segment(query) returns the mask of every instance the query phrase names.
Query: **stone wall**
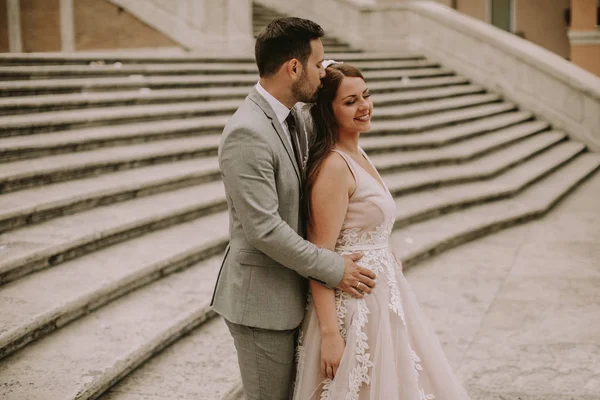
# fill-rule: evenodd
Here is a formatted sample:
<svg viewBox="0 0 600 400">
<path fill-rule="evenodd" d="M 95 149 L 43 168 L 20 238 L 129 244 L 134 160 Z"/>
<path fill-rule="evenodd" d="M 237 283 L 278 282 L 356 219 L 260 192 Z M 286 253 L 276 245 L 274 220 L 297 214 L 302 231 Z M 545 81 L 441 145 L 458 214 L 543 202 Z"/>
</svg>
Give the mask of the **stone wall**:
<svg viewBox="0 0 600 400">
<path fill-rule="evenodd" d="M 534 1 L 517 1 L 516 20 L 516 25 L 515 30 L 523 32 L 526 39 L 551 51 L 559 55 L 564 58 L 570 58 L 570 46 L 564 19 L 564 10 L 570 7 L 571 0 L 538 0 Z"/>
<path fill-rule="evenodd" d="M 60 14 L 59 6 L 60 0 L 20 0 L 21 29 L 23 48 L 23 52 L 61 51 Z"/>
<path fill-rule="evenodd" d="M 220 55 L 229 55 L 233 54 L 249 56 L 253 54 L 254 40 L 252 35 L 251 0 L 179 0 L 175 3 L 171 0 L 167 3 L 163 3 L 159 0 L 107 0 L 121 7 L 140 21 L 144 22 L 163 34 L 184 48 L 193 51 L 205 54 Z M 170 4 L 173 8 L 166 8 Z"/>
<path fill-rule="evenodd" d="M 0 52 L 8 52 L 9 50 L 8 30 L 7 7 L 7 0 L 0 0 Z"/>
<path fill-rule="evenodd" d="M 500 92 L 507 98 L 534 112 L 558 129 L 562 129 L 574 139 L 584 143 L 593 151 L 600 151 L 600 79 L 589 72 L 573 64 L 559 56 L 528 41 L 434 3 L 425 1 L 411 1 L 398 5 L 370 10 L 372 21 L 366 25 L 370 26 L 369 42 L 365 43 L 370 49 L 383 51 L 397 50 L 407 45 L 491 90 Z M 387 26 L 382 36 L 378 37 L 378 26 Z M 397 37 L 396 43 L 388 37 Z"/>
<path fill-rule="evenodd" d="M 584 68 L 600 77 L 600 44 L 580 44 L 576 46 L 573 46 L 571 55 L 576 63 Z M 599 115 L 600 114 L 600 110 L 598 110 Z"/>
<path fill-rule="evenodd" d="M 145 24 L 125 11 L 105 0 L 74 0 L 75 35 L 75 47 L 77 51 L 112 49 L 166 47 L 179 46 L 175 42 L 153 28 Z"/>
<path fill-rule="evenodd" d="M 487 22 L 488 17 L 487 10 L 487 0 L 457 0 L 457 10 L 467 15 L 478 19 L 482 21 Z"/>
</svg>

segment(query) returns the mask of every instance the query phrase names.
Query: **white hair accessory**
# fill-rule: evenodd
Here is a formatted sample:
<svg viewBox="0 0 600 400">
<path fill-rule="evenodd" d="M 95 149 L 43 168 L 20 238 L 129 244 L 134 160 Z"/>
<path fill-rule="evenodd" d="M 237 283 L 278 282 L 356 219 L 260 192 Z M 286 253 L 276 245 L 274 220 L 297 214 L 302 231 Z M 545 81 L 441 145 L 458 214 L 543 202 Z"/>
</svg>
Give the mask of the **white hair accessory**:
<svg viewBox="0 0 600 400">
<path fill-rule="evenodd" d="M 322 63 L 323 68 L 325 69 L 329 66 L 333 64 L 343 64 L 343 62 L 339 62 L 334 60 L 324 60 Z"/>
</svg>

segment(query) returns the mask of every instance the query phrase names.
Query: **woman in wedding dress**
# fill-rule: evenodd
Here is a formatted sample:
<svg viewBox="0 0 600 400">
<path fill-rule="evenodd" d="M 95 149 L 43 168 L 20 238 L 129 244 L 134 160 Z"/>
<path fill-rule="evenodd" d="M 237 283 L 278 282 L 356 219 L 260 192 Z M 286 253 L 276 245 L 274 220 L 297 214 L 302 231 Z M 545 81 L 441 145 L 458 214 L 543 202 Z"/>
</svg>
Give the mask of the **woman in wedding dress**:
<svg viewBox="0 0 600 400">
<path fill-rule="evenodd" d="M 331 399 L 358 400 L 461 400 L 469 398 L 453 373 L 432 328 L 426 320 L 401 270 L 401 264 L 387 244 L 394 222 L 396 208 L 394 200 L 374 166 L 358 144 L 359 134 L 369 130 L 373 106 L 365 80 L 359 70 L 347 64 L 329 63 L 316 105 L 310 110 L 315 126 L 315 138 L 310 150 L 305 188 L 305 210 L 308 217 L 308 239 L 320 247 L 329 248 L 341 254 L 363 253 L 358 264 L 374 271 L 377 275 L 377 283 L 372 292 L 358 299 L 338 290 L 329 289 L 311 280 L 307 311 L 301 327 L 297 352 L 298 367 L 293 400 Z M 360 292 L 360 283 L 355 289 Z"/>
</svg>

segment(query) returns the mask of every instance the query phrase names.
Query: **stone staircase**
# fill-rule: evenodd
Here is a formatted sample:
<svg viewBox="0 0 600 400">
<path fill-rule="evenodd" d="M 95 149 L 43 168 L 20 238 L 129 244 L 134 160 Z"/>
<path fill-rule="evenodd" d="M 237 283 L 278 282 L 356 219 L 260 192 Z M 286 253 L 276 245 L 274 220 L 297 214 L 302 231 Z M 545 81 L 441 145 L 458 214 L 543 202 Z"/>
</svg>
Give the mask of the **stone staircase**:
<svg viewBox="0 0 600 400">
<path fill-rule="evenodd" d="M 271 21 L 276 18 L 285 16 L 277 11 L 253 1 L 252 8 L 253 31 L 255 38 L 261 30 Z M 326 53 L 341 52 L 360 52 L 360 50 L 356 49 L 345 43 L 337 38 L 325 36 L 322 40 Z"/>
<path fill-rule="evenodd" d="M 99 399 L 110 400 L 159 398 L 232 399 L 241 395 L 233 343 L 224 325 L 208 306 L 228 234 L 226 205 L 216 157 L 221 129 L 258 78 L 251 59 L 104 55 L 46 55 L 0 56 L 0 397 L 9 400 Z M 527 111 L 439 65 L 414 54 L 344 53 L 328 53 L 328 57 L 349 62 L 363 69 L 375 102 L 373 130 L 362 137 L 361 146 L 369 153 L 398 202 L 397 222 L 392 240 L 407 268 L 434 254 L 502 228 L 540 217 L 600 166 L 600 157 Z"/>
</svg>

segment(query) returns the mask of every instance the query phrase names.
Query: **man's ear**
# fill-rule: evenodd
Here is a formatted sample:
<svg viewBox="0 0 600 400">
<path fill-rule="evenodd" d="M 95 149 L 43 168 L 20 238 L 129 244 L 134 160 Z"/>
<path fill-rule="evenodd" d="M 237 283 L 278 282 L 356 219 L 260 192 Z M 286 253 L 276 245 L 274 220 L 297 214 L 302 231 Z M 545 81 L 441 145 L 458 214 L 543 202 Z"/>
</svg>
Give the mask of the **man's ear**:
<svg viewBox="0 0 600 400">
<path fill-rule="evenodd" d="M 287 65 L 288 73 L 294 80 L 299 78 L 301 76 L 302 72 L 302 64 L 295 58 L 288 61 Z"/>
</svg>

